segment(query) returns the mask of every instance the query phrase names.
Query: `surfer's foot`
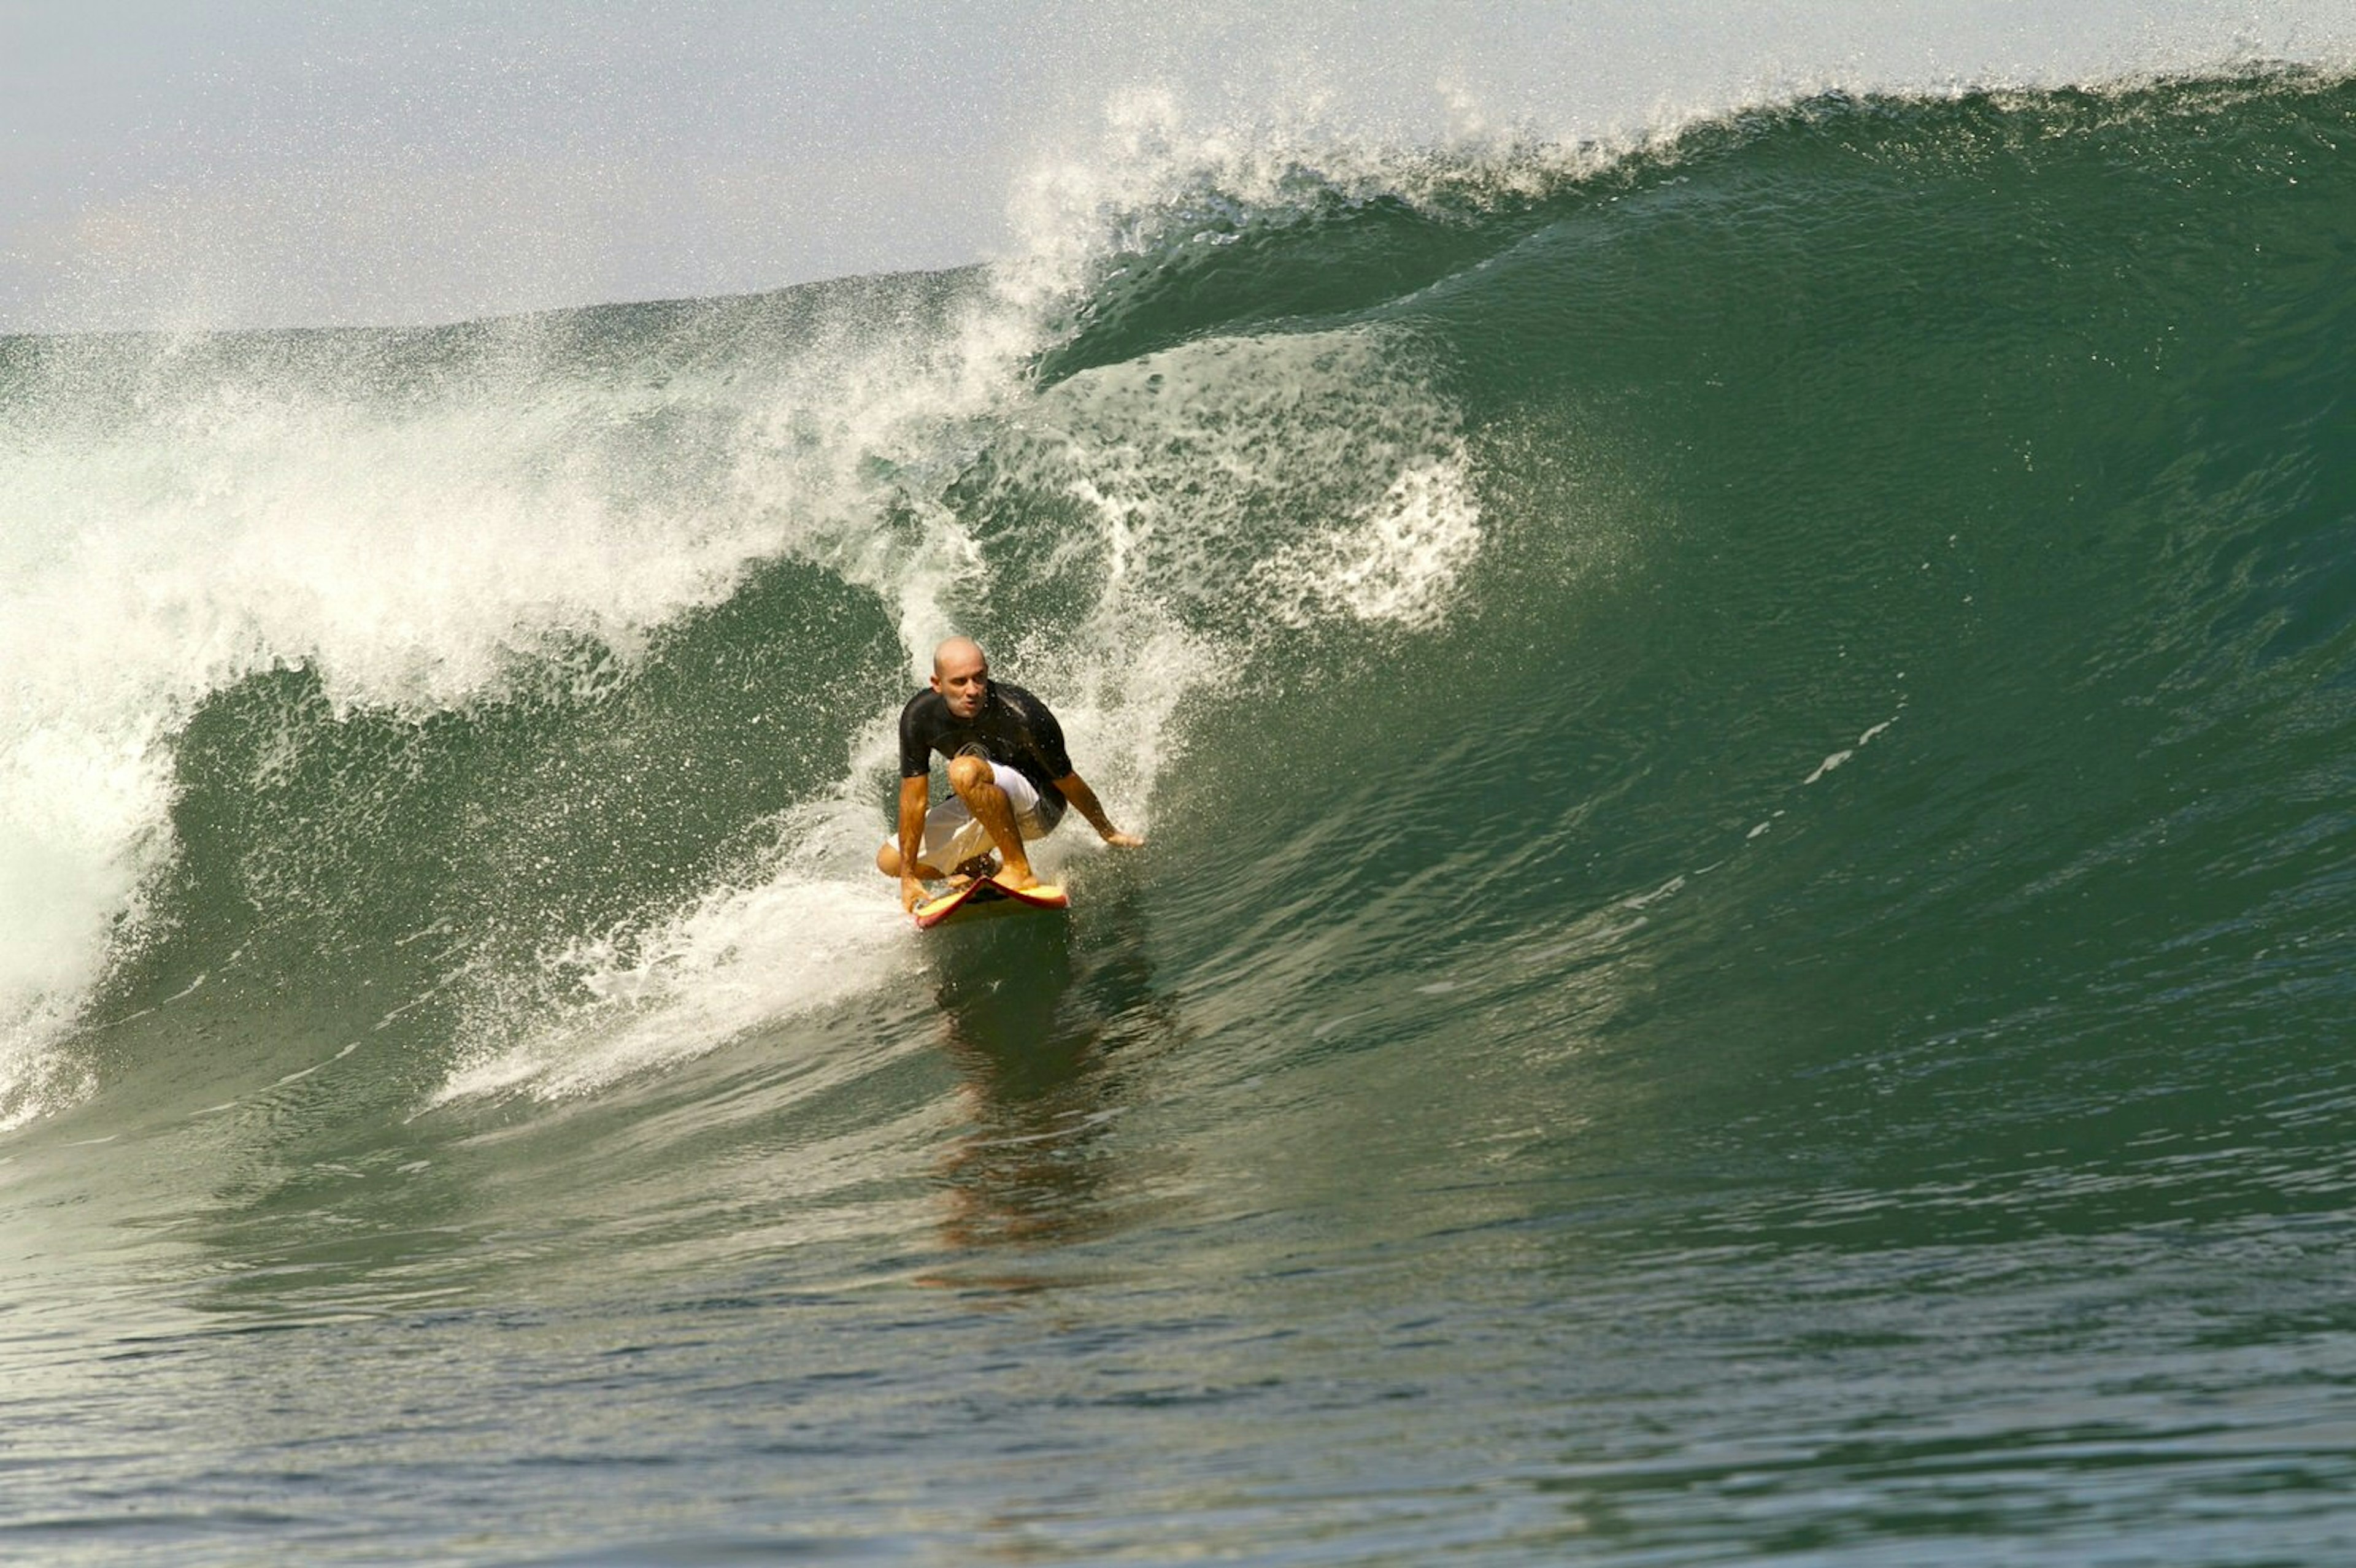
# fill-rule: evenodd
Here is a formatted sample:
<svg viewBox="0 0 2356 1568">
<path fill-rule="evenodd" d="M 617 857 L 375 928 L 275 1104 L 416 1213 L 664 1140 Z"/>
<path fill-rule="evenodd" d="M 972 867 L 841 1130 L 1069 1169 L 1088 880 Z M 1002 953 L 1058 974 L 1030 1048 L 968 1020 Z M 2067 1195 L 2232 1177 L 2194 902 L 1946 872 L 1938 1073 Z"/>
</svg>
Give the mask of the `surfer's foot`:
<svg viewBox="0 0 2356 1568">
<path fill-rule="evenodd" d="M 991 854 L 986 853 L 970 859 L 954 868 L 947 880 L 953 885 L 961 887 L 973 881 L 991 877 L 998 870 L 997 861 Z"/>
<path fill-rule="evenodd" d="M 1040 886 L 1040 880 L 1028 865 L 1024 863 L 1020 865 L 1012 865 L 995 873 L 993 880 L 1002 886 L 1016 891 L 1025 891 Z"/>
</svg>

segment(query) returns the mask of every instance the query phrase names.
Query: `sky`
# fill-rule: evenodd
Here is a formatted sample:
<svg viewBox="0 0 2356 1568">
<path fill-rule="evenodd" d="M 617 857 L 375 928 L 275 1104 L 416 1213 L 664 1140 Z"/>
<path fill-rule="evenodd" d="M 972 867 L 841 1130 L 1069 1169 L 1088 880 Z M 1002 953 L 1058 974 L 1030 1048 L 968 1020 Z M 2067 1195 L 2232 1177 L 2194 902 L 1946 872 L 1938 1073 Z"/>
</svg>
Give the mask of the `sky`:
<svg viewBox="0 0 2356 1568">
<path fill-rule="evenodd" d="M 1002 256 L 1025 245 L 1015 195 L 1029 172 L 1095 155 L 1121 101 L 1150 91 L 1205 129 L 1283 123 L 1416 145 L 1501 127 L 1580 140 L 1819 88 L 2032 83 L 2273 57 L 2340 67 L 2356 55 L 2356 6 L 2341 0 L 0 0 L 0 331 L 428 323 L 571 304 L 751 292 L 828 276 L 947 266 Z"/>
</svg>

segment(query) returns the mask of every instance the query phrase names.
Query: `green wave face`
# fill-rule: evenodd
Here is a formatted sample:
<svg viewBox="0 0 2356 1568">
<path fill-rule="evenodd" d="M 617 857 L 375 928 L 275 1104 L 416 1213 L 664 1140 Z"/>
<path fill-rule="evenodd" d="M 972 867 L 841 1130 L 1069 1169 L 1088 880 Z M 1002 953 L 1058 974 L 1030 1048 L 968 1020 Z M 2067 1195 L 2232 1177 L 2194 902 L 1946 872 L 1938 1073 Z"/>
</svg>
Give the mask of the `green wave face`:
<svg viewBox="0 0 2356 1568">
<path fill-rule="evenodd" d="M 1644 149 L 1298 164 L 1248 191 L 1182 178 L 1046 304 L 986 271 L 416 332 L 0 344 L 19 717 L 6 752 L 17 919 L 0 1102 L 21 1209 L 51 1228 L 58 1292 L 127 1290 L 91 1238 L 150 1227 L 138 1294 L 198 1322 L 407 1322 L 527 1300 L 594 1322 L 613 1296 L 787 1304 L 859 1358 L 878 1292 L 947 1285 L 957 1301 L 1048 1292 L 1142 1358 L 1088 1372 L 1250 1403 L 1268 1435 L 1198 1413 L 1151 1429 L 1012 1402 L 957 1323 L 909 1307 L 936 1384 L 873 1368 L 776 1496 L 823 1516 L 864 1430 L 899 1431 L 951 1510 L 997 1495 L 960 1435 L 916 1413 L 948 1397 L 1173 1477 L 1146 1509 L 1246 1551 L 1232 1477 L 1310 1442 L 1363 1479 L 1373 1452 L 1286 1388 L 1323 1378 L 1359 1420 L 1365 1346 L 1401 1385 L 1437 1519 L 1488 1441 L 1560 1482 L 1490 1520 L 1500 1559 L 1693 1549 L 1695 1561 L 1950 1541 L 1948 1514 L 1844 1512 L 1859 1487 L 2011 1476 L 1990 1554 L 2060 1518 L 2147 1541 L 2188 1484 L 2264 1545 L 2252 1475 L 2170 1468 L 2197 1434 L 2171 1389 L 2254 1390 L 2296 1337 L 2309 1388 L 2346 1384 L 2345 1310 L 2318 1257 L 2345 1262 L 2356 1010 L 2356 88 L 2282 72 L 2092 92 L 1815 101 L 1712 123 Z M 1078 767 L 1147 849 L 1107 853 L 1074 817 L 1046 853 L 1074 912 L 918 938 L 870 863 L 894 795 L 893 722 L 936 637 L 962 629 L 1064 718 Z M 2329 1491 L 2322 1395 L 2251 1439 Z M 526 1424 L 579 1420 L 548 1322 L 533 1330 Z M 2118 1447 L 2103 1485 L 2033 1454 L 2070 1435 Z M 712 1364 L 776 1347 L 706 1300 Z M 389 1349 L 350 1329 L 356 1376 L 394 1378 Z M 1898 1441 L 1936 1409 L 1956 1413 L 1937 1453 Z"/>
<path fill-rule="evenodd" d="M 500 1042 L 594 1026 L 601 983 L 679 938 L 680 920 L 804 868 L 847 910 L 880 901 L 862 863 L 890 789 L 889 722 L 933 635 L 967 627 L 1069 713 L 1087 766 L 1191 874 L 1158 890 L 1185 968 L 1219 969 L 1239 919 L 1265 943 L 1311 942 L 1358 986 L 1406 942 L 1433 964 L 1537 945 L 1650 889 L 1680 887 L 1622 955 L 1684 1015 L 1810 983 L 1832 1015 L 1794 1029 L 1870 1058 L 1916 1010 L 1982 1032 L 2115 965 L 2244 965 L 2258 952 L 2332 965 L 2295 926 L 2328 879 L 2344 743 L 2351 452 L 2340 368 L 2356 342 L 2347 86 L 2281 76 L 2081 94 L 1814 101 L 1708 125 L 1640 154 L 1541 172 L 1503 155 L 1441 168 L 1301 170 L 1248 201 L 1201 189 L 1148 212 L 1027 359 L 972 345 L 1011 308 L 979 274 L 869 281 L 744 301 L 615 309 L 440 332 L 14 341 L 10 396 L 39 442 L 98 473 L 86 528 L 174 535 L 127 635 L 159 675 L 49 716 L 145 736 L 169 769 L 166 818 L 133 827 L 149 867 L 74 1028 L 142 1013 L 157 1033 L 123 1063 L 64 1037 L 19 1064 L 20 1109 L 58 1082 L 136 1078 L 177 1047 L 166 998 L 227 974 L 329 1013 L 423 1005 L 410 1071 L 441 1073 Z M 2100 1033 L 2179 994 L 2167 985 L 2083 1020 Z M 884 986 L 911 960 L 886 948 L 844 987 Z M 1330 1008 L 1317 987 L 1271 1008 Z"/>
</svg>

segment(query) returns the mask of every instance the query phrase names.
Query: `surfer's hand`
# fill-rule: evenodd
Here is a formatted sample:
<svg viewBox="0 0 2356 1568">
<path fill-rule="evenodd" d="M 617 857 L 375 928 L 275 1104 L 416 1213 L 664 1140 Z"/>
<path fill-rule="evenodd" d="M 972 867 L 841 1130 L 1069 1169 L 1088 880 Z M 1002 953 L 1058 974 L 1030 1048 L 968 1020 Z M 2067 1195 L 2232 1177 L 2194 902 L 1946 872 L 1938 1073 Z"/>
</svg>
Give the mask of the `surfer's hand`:
<svg viewBox="0 0 2356 1568">
<path fill-rule="evenodd" d="M 1141 837 L 1134 834 L 1114 830 L 1105 832 L 1101 836 L 1105 843 L 1111 846 L 1128 848 L 1142 848 L 1144 841 Z"/>
<path fill-rule="evenodd" d="M 905 911 L 913 913 L 925 896 L 925 890 L 922 881 L 913 876 L 904 874 L 901 878 L 901 896 Z"/>
</svg>

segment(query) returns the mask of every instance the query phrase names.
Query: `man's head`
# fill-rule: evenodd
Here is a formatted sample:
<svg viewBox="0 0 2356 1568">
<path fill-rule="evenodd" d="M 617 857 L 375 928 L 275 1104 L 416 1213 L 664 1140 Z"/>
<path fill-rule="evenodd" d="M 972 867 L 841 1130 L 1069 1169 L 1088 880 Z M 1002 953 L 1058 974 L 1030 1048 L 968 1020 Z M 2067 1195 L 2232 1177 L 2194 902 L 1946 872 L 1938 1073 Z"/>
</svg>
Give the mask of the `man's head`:
<svg viewBox="0 0 2356 1568">
<path fill-rule="evenodd" d="M 944 698 L 954 716 L 968 720 L 978 713 L 988 696 L 989 672 L 986 656 L 979 645 L 969 637 L 958 636 L 943 641 L 936 649 L 930 687 Z"/>
</svg>

